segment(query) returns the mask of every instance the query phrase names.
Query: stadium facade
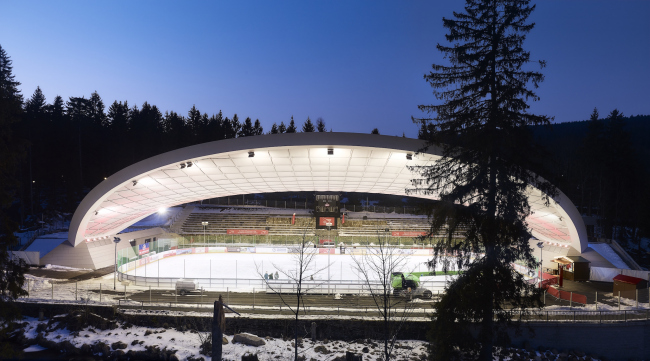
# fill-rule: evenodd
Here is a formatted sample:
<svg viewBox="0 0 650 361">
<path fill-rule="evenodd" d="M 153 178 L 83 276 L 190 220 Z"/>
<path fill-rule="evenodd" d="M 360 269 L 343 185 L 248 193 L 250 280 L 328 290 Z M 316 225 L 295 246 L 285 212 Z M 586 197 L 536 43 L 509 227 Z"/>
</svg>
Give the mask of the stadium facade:
<svg viewBox="0 0 650 361">
<path fill-rule="evenodd" d="M 79 205 L 71 221 L 68 239 L 42 258 L 41 262 L 94 269 L 112 265 L 114 261 L 113 237 L 130 226 L 160 209 L 205 199 L 255 193 L 311 191 L 320 192 L 361 192 L 398 195 L 405 195 L 416 175 L 407 166 L 430 165 L 437 161 L 442 154 L 441 149 L 431 147 L 419 153 L 424 145 L 423 141 L 409 138 L 366 134 L 328 132 L 266 135 L 209 142 L 176 150 L 152 157 L 132 165 L 114 174 L 93 189 Z M 533 213 L 527 220 L 535 239 L 530 243 L 545 242 L 545 259 L 550 259 L 555 255 L 579 255 L 587 249 L 587 233 L 581 216 L 570 200 L 561 192 L 547 205 L 538 189 L 529 186 L 527 192 Z M 136 240 L 154 236 L 165 231 L 159 228 L 123 234 L 120 238 Z M 437 199 L 435 195 L 410 194 L 410 196 L 428 199 Z M 128 242 L 121 242 L 118 249 L 130 246 Z"/>
</svg>

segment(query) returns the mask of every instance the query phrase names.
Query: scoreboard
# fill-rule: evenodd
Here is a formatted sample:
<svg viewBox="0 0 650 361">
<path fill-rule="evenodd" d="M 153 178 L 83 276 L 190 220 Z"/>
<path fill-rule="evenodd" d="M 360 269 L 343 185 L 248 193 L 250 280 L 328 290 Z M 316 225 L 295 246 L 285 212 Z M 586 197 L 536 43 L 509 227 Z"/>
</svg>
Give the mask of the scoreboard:
<svg viewBox="0 0 650 361">
<path fill-rule="evenodd" d="M 337 229 L 337 222 L 340 215 L 340 193 L 329 192 L 327 193 L 316 194 L 315 198 L 316 198 L 314 213 L 316 220 L 316 229 L 325 229 L 329 228 L 333 229 Z"/>
</svg>

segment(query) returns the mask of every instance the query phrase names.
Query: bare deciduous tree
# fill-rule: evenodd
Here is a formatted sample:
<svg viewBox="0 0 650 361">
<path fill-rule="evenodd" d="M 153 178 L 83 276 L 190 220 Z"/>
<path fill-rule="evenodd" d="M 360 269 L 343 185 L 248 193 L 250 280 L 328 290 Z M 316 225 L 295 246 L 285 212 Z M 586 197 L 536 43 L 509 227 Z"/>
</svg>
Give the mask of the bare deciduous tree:
<svg viewBox="0 0 650 361">
<path fill-rule="evenodd" d="M 384 344 L 383 355 L 383 360 L 389 360 L 396 343 L 396 338 L 405 322 L 412 312 L 412 304 L 404 297 L 393 293 L 392 281 L 393 273 L 398 272 L 405 272 L 407 267 L 406 258 L 399 248 L 391 247 L 378 233 L 378 246 L 366 248 L 364 256 L 353 256 L 354 268 L 373 300 L 383 323 L 382 334 Z"/>
<path fill-rule="evenodd" d="M 313 280 L 313 276 L 316 276 L 327 269 L 330 265 L 328 264 L 323 267 L 317 267 L 315 263 L 315 257 L 318 253 L 318 249 L 311 246 L 312 242 L 308 241 L 307 237 L 303 235 L 301 240 L 294 246 L 289 249 L 292 254 L 295 265 L 293 269 L 272 263 L 273 267 L 282 275 L 282 280 L 270 280 L 263 277 L 261 268 L 256 262 L 257 273 L 263 279 L 267 289 L 278 295 L 282 302 L 291 312 L 295 316 L 294 327 L 294 360 L 298 361 L 298 325 L 301 313 L 305 315 L 304 296 L 315 289 L 320 288 L 323 284 L 330 280 Z"/>
</svg>

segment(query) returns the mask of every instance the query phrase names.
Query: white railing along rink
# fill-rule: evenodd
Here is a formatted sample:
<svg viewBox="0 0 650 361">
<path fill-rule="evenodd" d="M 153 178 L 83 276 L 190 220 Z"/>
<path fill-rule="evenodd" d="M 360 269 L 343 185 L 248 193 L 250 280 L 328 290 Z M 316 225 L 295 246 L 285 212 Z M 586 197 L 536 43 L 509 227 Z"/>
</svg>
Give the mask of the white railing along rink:
<svg viewBox="0 0 650 361">
<path fill-rule="evenodd" d="M 197 282 L 198 287 L 208 291 L 226 291 L 249 292 L 264 290 L 270 292 L 295 293 L 298 286 L 295 282 L 288 280 L 241 279 L 229 278 L 191 278 Z M 335 293 L 369 295 L 371 289 L 378 291 L 383 288 L 381 282 L 366 282 L 358 280 L 317 280 L 304 280 L 302 284 L 302 292 L 308 294 L 331 294 Z M 174 289 L 176 282 L 183 278 L 168 278 L 146 277 L 137 276 L 120 273 L 119 277 L 120 281 L 126 281 L 135 286 Z M 449 281 L 422 281 L 420 287 L 430 290 L 435 295 L 442 294 Z"/>
</svg>

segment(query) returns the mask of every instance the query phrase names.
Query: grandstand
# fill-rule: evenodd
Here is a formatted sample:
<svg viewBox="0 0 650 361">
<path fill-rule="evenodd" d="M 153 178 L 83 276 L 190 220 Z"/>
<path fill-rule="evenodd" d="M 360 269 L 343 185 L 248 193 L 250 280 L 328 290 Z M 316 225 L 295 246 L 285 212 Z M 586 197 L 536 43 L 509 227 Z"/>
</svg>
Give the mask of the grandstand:
<svg viewBox="0 0 650 361">
<path fill-rule="evenodd" d="M 196 206 L 179 227 L 179 233 L 193 243 L 220 243 L 255 244 L 262 243 L 279 244 L 296 243 L 304 236 L 324 241 L 330 240 L 337 243 L 364 245 L 378 242 L 378 236 L 392 244 L 410 245 L 418 242 L 414 238 L 429 231 L 428 220 L 426 216 L 368 212 L 346 212 L 348 218 L 337 220 L 337 226 L 329 230 L 316 228 L 316 220 L 310 211 L 268 207 Z M 258 231 L 253 235 L 239 234 L 238 230 Z M 203 222 L 208 222 L 204 230 Z M 296 214 L 292 225 L 293 213 Z"/>
</svg>

